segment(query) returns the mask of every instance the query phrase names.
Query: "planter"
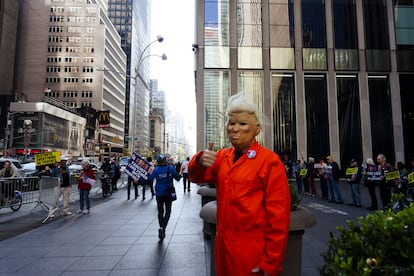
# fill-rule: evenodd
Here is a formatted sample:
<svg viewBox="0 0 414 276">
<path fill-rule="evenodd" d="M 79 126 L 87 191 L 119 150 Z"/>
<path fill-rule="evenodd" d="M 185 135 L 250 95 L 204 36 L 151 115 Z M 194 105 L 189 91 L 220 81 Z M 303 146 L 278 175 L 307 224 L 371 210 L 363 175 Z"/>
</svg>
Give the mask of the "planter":
<svg viewBox="0 0 414 276">
<path fill-rule="evenodd" d="M 314 226 L 316 222 L 315 216 L 307 209 L 299 206 L 296 210 L 291 212 L 290 221 L 289 234 L 285 259 L 283 265 L 283 271 L 282 275 L 297 276 L 301 275 L 302 244 L 302 238 L 305 229 Z M 211 238 L 211 254 L 210 275 L 215 276 L 215 268 L 214 245 L 216 229 L 216 218 L 217 206 L 216 201 L 212 201 L 205 204 L 200 211 L 200 216 L 203 220 L 205 225 L 208 226 L 205 229 Z"/>
<path fill-rule="evenodd" d="M 216 188 L 212 188 L 208 186 L 204 186 L 200 187 L 197 193 L 201 196 L 201 203 L 202 207 L 206 205 L 208 203 L 216 200 Z M 209 239 L 211 238 L 211 232 L 215 233 L 215 228 L 214 229 L 214 232 L 211 228 L 211 225 L 204 220 L 203 223 L 203 228 L 204 238 Z M 214 217 L 214 228 L 215 227 L 215 219 Z"/>
</svg>

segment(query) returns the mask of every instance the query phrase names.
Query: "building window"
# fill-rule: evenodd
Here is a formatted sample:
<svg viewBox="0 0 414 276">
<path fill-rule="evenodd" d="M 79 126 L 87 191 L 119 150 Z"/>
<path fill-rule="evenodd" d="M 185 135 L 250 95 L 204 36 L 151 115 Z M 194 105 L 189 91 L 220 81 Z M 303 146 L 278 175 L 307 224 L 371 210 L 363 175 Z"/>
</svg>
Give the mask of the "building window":
<svg viewBox="0 0 414 276">
<path fill-rule="evenodd" d="M 87 36 L 83 38 L 84 42 L 87 43 L 94 43 L 95 41 L 95 37 Z"/>
<path fill-rule="evenodd" d="M 84 77 L 82 80 L 83 83 L 92 83 L 93 82 L 93 78 L 89 77 Z"/>
<path fill-rule="evenodd" d="M 79 66 L 65 66 L 64 68 L 64 72 L 67 73 L 79 73 L 80 71 Z"/>
<path fill-rule="evenodd" d="M 339 134 L 341 165 L 342 168 L 349 166 L 351 159 L 357 159 L 360 164 L 363 160 L 363 157 L 361 127 L 360 105 L 359 96 L 359 85 L 357 75 L 337 75 L 336 79 L 338 114 L 338 120 Z"/>
<path fill-rule="evenodd" d="M 66 41 L 69 43 L 77 43 L 81 42 L 81 37 L 79 36 L 70 36 L 66 38 Z"/>
<path fill-rule="evenodd" d="M 46 72 L 51 73 L 57 73 L 61 71 L 61 67 L 57 66 L 47 66 Z"/>
<path fill-rule="evenodd" d="M 371 123 L 371 131 L 373 155 L 375 157 L 380 153 L 385 154 L 388 162 L 392 163 L 394 160 L 394 149 L 393 126 L 391 99 L 388 76 L 379 75 L 379 76 L 370 75 L 368 78 L 369 100 Z"/>
<path fill-rule="evenodd" d="M 64 77 L 64 82 L 67 83 L 77 83 L 79 82 L 79 78 L 75 77 Z"/>
<path fill-rule="evenodd" d="M 219 148 L 228 147 L 229 143 L 225 128 L 226 118 L 225 119 L 227 102 L 230 92 L 230 86 L 229 71 L 221 71 L 205 70 L 204 82 L 205 124 L 205 146 L 210 142 L 214 142 Z"/>
<path fill-rule="evenodd" d="M 261 71 L 238 71 L 238 90 L 243 91 L 244 97 L 246 101 L 255 105 L 259 114 L 263 114 L 263 79 Z M 262 127 L 260 134 L 256 138 L 259 143 L 263 144 L 264 140 L 263 138 L 265 134 L 266 129 Z"/>
<path fill-rule="evenodd" d="M 89 67 L 83 67 L 83 72 L 86 73 L 92 73 L 94 71 L 93 67 L 87 66 Z"/>
<path fill-rule="evenodd" d="M 84 47 L 84 53 L 94 53 L 94 47 Z"/>
<path fill-rule="evenodd" d="M 81 93 L 81 97 L 84 98 L 92 98 L 93 96 L 93 92 L 91 91 L 82 91 Z"/>
<path fill-rule="evenodd" d="M 243 68 L 262 69 L 262 13 L 261 15 L 262 9 L 261 1 L 247 0 L 237 0 L 237 32 L 238 54 L 238 68 Z"/>
<path fill-rule="evenodd" d="M 70 26 L 68 28 L 68 33 L 81 33 L 82 29 L 80 28 L 82 27 Z"/>
<path fill-rule="evenodd" d="M 49 21 L 52 22 L 64 22 L 64 16 L 60 15 L 59 16 L 53 15 L 51 17 L 50 15 Z"/>
<path fill-rule="evenodd" d="M 404 72 L 410 72 L 414 71 L 414 9 L 414 5 L 413 1 L 398 1 L 394 0 L 394 14 L 396 38 L 397 50 L 397 54 L 398 70 Z"/>
<path fill-rule="evenodd" d="M 229 4 L 228 0 L 205 0 L 204 29 L 205 57 L 205 68 L 229 68 L 230 64 L 229 53 Z M 197 47 L 192 50 L 196 51 Z"/>
<path fill-rule="evenodd" d="M 64 38 L 60 36 L 49 36 L 49 42 L 56 43 L 63 42 L 64 40 Z"/>
<path fill-rule="evenodd" d="M 69 46 L 71 47 L 66 47 L 66 52 L 71 53 L 79 53 L 80 51 L 80 47 L 73 47 Z"/>
<path fill-rule="evenodd" d="M 76 98 L 78 95 L 77 91 L 64 91 L 63 96 L 65 98 Z"/>
<path fill-rule="evenodd" d="M 89 101 L 82 101 L 81 104 L 82 107 L 91 107 L 92 105 L 93 104 Z"/>
<path fill-rule="evenodd" d="M 86 32 L 89 33 L 95 33 L 95 27 L 86 27 Z"/>
<path fill-rule="evenodd" d="M 49 89 L 47 92 L 44 92 L 44 96 L 47 97 L 51 97 L 58 98 L 59 96 L 59 91 L 54 91 Z"/>
<path fill-rule="evenodd" d="M 295 69 L 294 43 L 294 11 L 293 0 L 286 0 L 284 1 L 279 1 L 269 4 L 270 36 L 270 46 L 271 68 L 274 69 Z"/>
<path fill-rule="evenodd" d="M 49 46 L 48 48 L 48 52 L 54 52 L 52 53 L 62 52 L 62 47 L 56 46 Z"/>
<path fill-rule="evenodd" d="M 335 70 L 358 70 L 359 66 L 358 61 L 358 41 L 357 22 L 356 13 L 355 0 L 347 1 L 349 0 L 333 0 L 334 31 L 335 59 Z"/>
<path fill-rule="evenodd" d="M 48 83 L 58 83 L 60 82 L 60 78 L 54 77 L 46 77 L 45 82 Z"/>
<path fill-rule="evenodd" d="M 414 83 L 414 75 L 410 74 L 411 75 L 400 75 L 400 85 L 401 107 L 403 127 L 404 146 L 405 158 L 406 164 L 409 163 L 411 158 L 414 158 L 414 105 L 414 95 L 413 91 Z"/>
<path fill-rule="evenodd" d="M 86 63 L 93 63 L 94 62 L 94 58 L 92 57 L 85 57 L 84 59 L 83 57 L 83 62 Z"/>
<path fill-rule="evenodd" d="M 65 27 L 61 26 L 50 26 L 49 28 L 49 32 L 55 33 L 58 32 L 63 32 L 65 31 Z"/>
<path fill-rule="evenodd" d="M 325 11 L 325 0 L 302 0 L 302 28 L 303 52 L 303 70 L 327 70 L 326 47 L 326 34 Z"/>
<path fill-rule="evenodd" d="M 65 9 L 63 8 L 65 7 L 53 6 L 51 7 L 50 8 L 50 12 L 53 13 L 63 13 Z"/>
<path fill-rule="evenodd" d="M 315 158 L 315 160 L 323 159 L 330 154 L 329 125 L 327 92 L 326 81 L 326 75 L 305 75 L 305 99 L 306 105 L 307 139 L 307 156 Z"/>
<path fill-rule="evenodd" d="M 274 141 L 273 150 L 281 155 L 288 155 L 292 161 L 296 159 L 297 146 L 296 141 L 296 119 L 295 96 L 295 87 L 294 76 L 291 74 L 272 73 L 273 113 L 273 127 Z"/>
<path fill-rule="evenodd" d="M 366 49 L 366 63 L 367 71 L 390 71 L 389 43 L 388 20 L 385 0 L 363 0 L 364 8 L 365 39 Z"/>
<path fill-rule="evenodd" d="M 47 58 L 47 62 L 50 63 L 57 63 L 62 61 L 62 59 L 63 58 L 54 56 L 50 56 L 48 57 Z"/>
</svg>

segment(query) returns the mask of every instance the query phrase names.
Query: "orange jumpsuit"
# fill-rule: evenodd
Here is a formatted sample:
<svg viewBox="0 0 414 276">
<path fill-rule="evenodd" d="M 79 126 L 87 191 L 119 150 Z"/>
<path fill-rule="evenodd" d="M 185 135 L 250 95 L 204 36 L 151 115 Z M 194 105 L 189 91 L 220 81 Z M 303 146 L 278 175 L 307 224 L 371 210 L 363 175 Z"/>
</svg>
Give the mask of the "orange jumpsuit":
<svg viewBox="0 0 414 276">
<path fill-rule="evenodd" d="M 189 174 L 191 182 L 200 183 L 217 183 L 217 229 L 215 246 L 217 276 L 242 275 L 262 275 L 252 273 L 251 270 L 257 266 L 271 275 L 277 275 L 281 273 L 288 235 L 290 216 L 290 195 L 285 168 L 277 155 L 273 152 L 264 148 L 256 142 L 234 163 L 235 148 L 228 148 L 217 152 L 217 159 L 211 167 L 205 168 L 197 163 L 198 158 L 202 155 L 202 152 L 197 153 L 192 159 L 189 166 Z"/>
</svg>

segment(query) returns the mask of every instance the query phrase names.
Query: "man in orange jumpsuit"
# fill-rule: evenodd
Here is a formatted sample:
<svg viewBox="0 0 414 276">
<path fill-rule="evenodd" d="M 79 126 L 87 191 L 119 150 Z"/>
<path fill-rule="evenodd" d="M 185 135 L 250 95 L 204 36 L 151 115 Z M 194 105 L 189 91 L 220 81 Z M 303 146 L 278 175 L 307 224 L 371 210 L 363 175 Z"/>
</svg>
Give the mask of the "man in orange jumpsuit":
<svg viewBox="0 0 414 276">
<path fill-rule="evenodd" d="M 285 169 L 279 157 L 273 152 L 260 146 L 254 138 L 260 133 L 260 124 L 253 106 L 238 99 L 238 94 L 229 100 L 227 130 L 228 135 L 233 147 L 214 152 L 210 144 L 209 149 L 198 153 L 192 158 L 189 168 L 189 175 L 192 182 L 199 183 L 217 183 L 217 231 L 215 243 L 216 265 L 217 276 L 235 275 L 239 276 L 248 275 L 277 275 L 281 273 L 288 235 L 290 215 L 290 196 Z"/>
</svg>

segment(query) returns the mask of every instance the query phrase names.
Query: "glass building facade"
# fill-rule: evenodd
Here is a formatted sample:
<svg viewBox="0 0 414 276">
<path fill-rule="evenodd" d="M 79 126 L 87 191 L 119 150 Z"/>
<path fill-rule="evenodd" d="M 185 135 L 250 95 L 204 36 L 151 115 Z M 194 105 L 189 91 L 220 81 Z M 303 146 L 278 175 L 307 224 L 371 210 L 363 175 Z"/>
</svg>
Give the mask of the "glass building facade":
<svg viewBox="0 0 414 276">
<path fill-rule="evenodd" d="M 249 102 L 256 105 L 264 118 L 261 134 L 258 138 L 259 142 L 281 155 L 287 154 L 291 159 L 324 158 L 330 154 L 345 168 L 352 159 L 364 160 L 383 152 L 390 162 L 407 161 L 414 156 L 414 109 L 412 104 L 414 100 L 414 1 L 382 0 L 211 0 L 198 1 L 196 7 L 198 22 L 196 28 L 196 90 L 198 109 L 198 148 L 203 149 L 211 140 L 219 147 L 229 146 L 225 131 L 225 111 L 227 98 L 242 91 Z"/>
</svg>

